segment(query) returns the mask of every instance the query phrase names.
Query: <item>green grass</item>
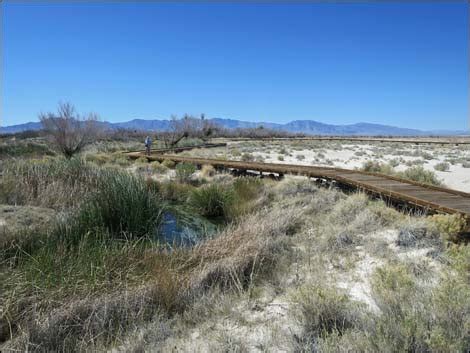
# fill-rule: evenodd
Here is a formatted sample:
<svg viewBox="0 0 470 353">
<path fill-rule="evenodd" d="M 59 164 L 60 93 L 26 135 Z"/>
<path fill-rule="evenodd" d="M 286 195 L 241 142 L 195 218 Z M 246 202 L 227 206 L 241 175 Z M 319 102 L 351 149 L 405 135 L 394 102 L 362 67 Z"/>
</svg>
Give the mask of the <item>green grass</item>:
<svg viewBox="0 0 470 353">
<path fill-rule="evenodd" d="M 209 217 L 226 217 L 228 214 L 228 209 L 234 199 L 234 192 L 230 187 L 225 185 L 212 184 L 206 186 L 206 185 L 194 190 L 190 197 L 190 203 L 202 216 Z"/>
<path fill-rule="evenodd" d="M 56 154 L 46 145 L 41 143 L 33 142 L 27 142 L 22 141 L 18 142 L 9 142 L 0 144 L 0 159 L 11 158 L 25 158 L 34 157 L 53 156 Z"/>
<path fill-rule="evenodd" d="M 130 174 L 124 173 L 109 172 L 103 175 L 98 184 L 98 190 L 81 208 L 79 212 L 77 221 L 82 232 L 97 229 L 104 229 L 111 234 L 119 238 L 138 238 L 146 236 L 152 236 L 155 234 L 161 219 L 164 208 L 162 200 L 154 193 L 149 190 L 144 180 Z"/>
<path fill-rule="evenodd" d="M 189 163 L 180 163 L 175 167 L 176 172 L 176 176 L 179 182 L 183 182 L 185 183 L 189 182 L 191 177 L 196 170 L 196 168 L 193 164 Z"/>
</svg>

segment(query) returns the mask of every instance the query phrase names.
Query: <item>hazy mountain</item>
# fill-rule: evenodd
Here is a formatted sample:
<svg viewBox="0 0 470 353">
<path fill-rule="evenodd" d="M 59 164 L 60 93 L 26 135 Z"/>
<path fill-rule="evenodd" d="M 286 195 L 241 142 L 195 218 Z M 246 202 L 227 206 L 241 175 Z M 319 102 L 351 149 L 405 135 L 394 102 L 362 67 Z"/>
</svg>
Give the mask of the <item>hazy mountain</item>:
<svg viewBox="0 0 470 353">
<path fill-rule="evenodd" d="M 458 135 L 469 134 L 465 131 L 427 131 L 390 126 L 386 125 L 367 123 L 359 123 L 347 125 L 336 125 L 323 123 L 312 120 L 296 120 L 285 124 L 264 122 L 252 122 L 230 119 L 214 118 L 209 120 L 222 127 L 227 129 L 264 127 L 276 130 L 281 130 L 294 133 L 301 133 L 313 135 L 384 135 L 407 136 L 438 134 L 445 135 Z M 111 129 L 125 129 L 155 131 L 168 130 L 170 121 L 156 119 L 152 120 L 134 119 L 129 121 L 116 123 L 104 122 L 100 123 L 105 127 Z M 0 133 L 13 133 L 28 130 L 37 130 L 41 128 L 40 122 L 30 122 L 24 124 L 14 125 L 0 128 Z"/>
</svg>

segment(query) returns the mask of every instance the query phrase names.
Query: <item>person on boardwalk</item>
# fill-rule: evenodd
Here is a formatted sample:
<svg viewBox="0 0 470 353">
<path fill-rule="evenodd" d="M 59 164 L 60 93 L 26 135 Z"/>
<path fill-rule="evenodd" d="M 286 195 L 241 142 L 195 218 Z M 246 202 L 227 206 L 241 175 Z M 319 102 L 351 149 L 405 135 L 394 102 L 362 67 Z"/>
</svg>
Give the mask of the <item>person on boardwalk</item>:
<svg viewBox="0 0 470 353">
<path fill-rule="evenodd" d="M 147 155 L 150 155 L 151 145 L 152 145 L 152 141 L 150 137 L 151 136 L 147 136 L 145 140 L 145 144 L 146 152 Z"/>
</svg>

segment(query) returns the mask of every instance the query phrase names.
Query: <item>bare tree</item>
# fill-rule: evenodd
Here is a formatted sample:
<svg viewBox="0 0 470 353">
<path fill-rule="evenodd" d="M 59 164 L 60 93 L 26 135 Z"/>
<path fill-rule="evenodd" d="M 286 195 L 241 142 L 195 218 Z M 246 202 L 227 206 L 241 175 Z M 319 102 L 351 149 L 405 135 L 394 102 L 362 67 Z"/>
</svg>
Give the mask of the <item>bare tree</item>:
<svg viewBox="0 0 470 353">
<path fill-rule="evenodd" d="M 194 117 L 186 114 L 183 118 L 179 119 L 175 116 L 172 116 L 168 131 L 163 132 L 160 136 L 166 147 L 169 148 L 175 147 L 182 139 L 191 137 L 196 138 L 201 138 L 204 142 L 213 135 L 217 128 L 213 123 L 205 119 L 204 113 L 202 114 L 200 119 Z"/>
<path fill-rule="evenodd" d="M 78 153 L 88 144 L 92 143 L 97 139 L 99 134 L 98 117 L 95 113 L 90 113 L 85 116 L 80 116 L 75 110 L 74 106 L 69 103 L 60 103 L 57 113 L 41 113 L 39 116 L 44 131 L 48 134 L 58 150 L 69 160 L 74 154 Z"/>
</svg>

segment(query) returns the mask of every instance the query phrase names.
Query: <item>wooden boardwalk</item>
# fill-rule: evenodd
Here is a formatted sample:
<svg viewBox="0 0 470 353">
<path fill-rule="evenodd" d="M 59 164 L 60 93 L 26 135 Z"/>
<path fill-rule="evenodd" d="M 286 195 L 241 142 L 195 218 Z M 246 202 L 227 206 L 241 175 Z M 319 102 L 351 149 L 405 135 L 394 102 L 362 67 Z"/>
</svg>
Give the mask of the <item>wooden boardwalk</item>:
<svg viewBox="0 0 470 353">
<path fill-rule="evenodd" d="M 267 163 L 248 162 L 185 157 L 170 155 L 147 155 L 148 160 L 155 161 L 171 160 L 175 162 L 188 162 L 199 166 L 206 165 L 211 165 L 217 168 L 229 169 L 241 171 L 255 171 L 263 173 L 275 173 L 281 175 L 287 174 L 300 175 L 332 181 L 342 185 L 353 187 L 390 199 L 405 202 L 432 211 L 462 215 L 470 221 L 470 194 L 455 190 L 432 186 L 386 175 L 338 168 Z M 138 158 L 144 154 L 134 152 L 127 155 L 132 158 Z"/>
</svg>

